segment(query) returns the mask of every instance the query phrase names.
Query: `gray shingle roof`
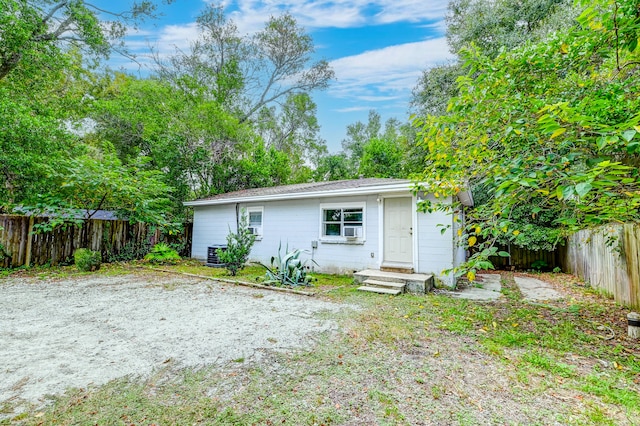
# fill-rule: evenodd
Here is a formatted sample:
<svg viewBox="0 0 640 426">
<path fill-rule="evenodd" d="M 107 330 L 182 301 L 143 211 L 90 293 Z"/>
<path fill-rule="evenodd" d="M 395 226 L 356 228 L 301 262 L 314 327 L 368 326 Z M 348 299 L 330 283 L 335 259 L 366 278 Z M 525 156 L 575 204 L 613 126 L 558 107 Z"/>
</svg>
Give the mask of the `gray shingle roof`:
<svg viewBox="0 0 640 426">
<path fill-rule="evenodd" d="M 249 189 L 215 195 L 210 197 L 202 198 L 195 201 L 209 201 L 230 199 L 249 198 L 260 196 L 276 196 L 281 195 L 317 192 L 318 194 L 340 190 L 345 190 L 395 184 L 405 184 L 409 185 L 412 181 L 404 179 L 380 178 L 365 178 L 361 179 L 304 183 L 262 188 Z"/>
</svg>

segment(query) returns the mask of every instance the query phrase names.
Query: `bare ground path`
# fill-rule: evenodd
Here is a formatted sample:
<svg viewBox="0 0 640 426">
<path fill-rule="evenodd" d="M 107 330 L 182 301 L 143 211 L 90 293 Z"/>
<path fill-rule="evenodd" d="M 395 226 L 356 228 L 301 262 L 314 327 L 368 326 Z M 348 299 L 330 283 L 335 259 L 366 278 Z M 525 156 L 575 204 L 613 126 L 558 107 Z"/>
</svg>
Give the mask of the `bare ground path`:
<svg viewBox="0 0 640 426">
<path fill-rule="evenodd" d="M 481 303 L 437 293 L 392 297 L 361 294 L 356 286 L 338 282 L 318 289 L 324 300 L 215 283 L 208 280 L 156 273 L 109 276 L 109 270 L 97 274 L 53 279 L 15 278 L 0 280 L 0 424 L 40 425 L 113 424 L 203 424 L 470 425 L 581 424 L 640 425 L 640 344 L 626 337 L 626 311 L 565 275 L 536 275 L 567 297 L 534 303 L 525 300 L 511 272 L 490 278 L 502 287 L 498 300 Z M 56 393 L 53 404 L 42 408 L 45 393 Z"/>
<path fill-rule="evenodd" d="M 0 406 L 7 402 L 42 402 L 45 395 L 59 393 L 70 387 L 84 387 L 90 384 L 102 384 L 112 379 L 128 375 L 147 375 L 155 368 L 169 364 L 177 367 L 211 365 L 238 359 L 259 359 L 263 350 L 283 350 L 300 347 L 311 335 L 334 329 L 336 324 L 315 315 L 321 311 L 341 309 L 338 305 L 305 297 L 218 284 L 197 279 L 155 274 L 114 276 L 84 276 L 71 279 L 41 280 L 34 278 L 4 279 L 0 283 Z"/>
</svg>

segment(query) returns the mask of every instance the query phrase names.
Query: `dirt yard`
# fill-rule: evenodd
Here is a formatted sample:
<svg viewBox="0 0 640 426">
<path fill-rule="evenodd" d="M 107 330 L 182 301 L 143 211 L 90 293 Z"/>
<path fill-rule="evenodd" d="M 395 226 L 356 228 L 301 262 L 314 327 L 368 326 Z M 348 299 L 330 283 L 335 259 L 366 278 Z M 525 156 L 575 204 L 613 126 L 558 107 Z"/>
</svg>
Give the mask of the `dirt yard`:
<svg viewBox="0 0 640 426">
<path fill-rule="evenodd" d="M 426 425 L 567 424 L 598 425 L 640 425 L 640 344 L 626 335 L 626 310 L 565 275 L 545 276 L 563 298 L 529 303 L 510 273 L 501 274 L 501 296 L 491 303 L 460 299 L 434 292 L 424 296 L 406 295 L 397 298 L 363 293 L 337 276 L 330 287 L 317 286 L 318 296 L 310 297 L 222 284 L 209 280 L 158 272 L 130 273 L 125 268 L 104 269 L 97 274 L 69 276 L 67 271 L 41 273 L 43 279 L 14 276 L 0 280 L 0 423 L 30 426 L 93 424 L 247 424 Z"/>
<path fill-rule="evenodd" d="M 168 365 L 179 367 L 223 364 L 233 360 L 259 360 L 264 350 L 285 350 L 299 347 L 312 335 L 335 329 L 335 324 L 316 315 L 325 310 L 337 311 L 340 306 L 312 298 L 219 284 L 210 281 L 171 275 L 133 274 L 121 276 L 87 276 L 65 279 L 9 278 L 0 282 L 0 403 L 43 403 L 45 395 L 61 393 L 67 388 L 101 384 L 126 375 L 147 375 L 155 369 Z"/>
</svg>

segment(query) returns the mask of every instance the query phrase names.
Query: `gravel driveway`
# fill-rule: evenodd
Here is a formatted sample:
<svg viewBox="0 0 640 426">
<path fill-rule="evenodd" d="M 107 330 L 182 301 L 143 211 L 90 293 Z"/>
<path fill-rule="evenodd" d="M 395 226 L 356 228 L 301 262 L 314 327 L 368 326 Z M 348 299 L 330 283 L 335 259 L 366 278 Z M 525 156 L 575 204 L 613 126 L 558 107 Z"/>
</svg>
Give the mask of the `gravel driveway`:
<svg viewBox="0 0 640 426">
<path fill-rule="evenodd" d="M 311 335 L 335 329 L 336 324 L 315 314 L 325 310 L 336 311 L 341 306 L 307 297 L 219 284 L 211 281 L 172 275 L 133 274 L 110 277 L 101 275 L 49 280 L 30 278 L 12 278 L 0 280 L 0 406 L 5 402 L 44 402 L 44 395 L 63 392 L 67 387 L 84 387 L 91 384 L 98 385 L 125 375 L 147 375 L 155 369 L 169 364 L 176 367 L 208 365 L 242 359 L 247 360 L 259 359 L 264 350 L 284 350 L 302 347 Z"/>
</svg>

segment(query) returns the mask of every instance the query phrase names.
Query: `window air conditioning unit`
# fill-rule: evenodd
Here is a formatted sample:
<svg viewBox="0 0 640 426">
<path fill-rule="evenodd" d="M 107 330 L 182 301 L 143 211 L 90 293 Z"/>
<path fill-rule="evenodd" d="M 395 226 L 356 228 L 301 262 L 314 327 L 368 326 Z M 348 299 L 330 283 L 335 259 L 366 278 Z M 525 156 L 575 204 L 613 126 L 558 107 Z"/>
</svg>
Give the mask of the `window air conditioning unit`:
<svg viewBox="0 0 640 426">
<path fill-rule="evenodd" d="M 361 227 L 357 226 L 345 226 L 344 229 L 344 236 L 349 239 L 354 239 L 360 237 L 361 229 Z"/>
<path fill-rule="evenodd" d="M 254 226 L 249 226 L 248 229 L 249 233 L 250 233 L 257 236 L 258 234 L 259 236 L 259 228 Z"/>
</svg>

